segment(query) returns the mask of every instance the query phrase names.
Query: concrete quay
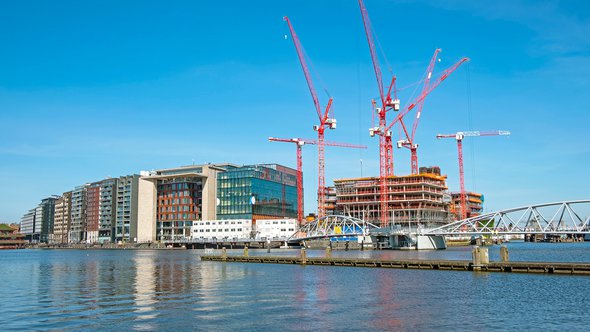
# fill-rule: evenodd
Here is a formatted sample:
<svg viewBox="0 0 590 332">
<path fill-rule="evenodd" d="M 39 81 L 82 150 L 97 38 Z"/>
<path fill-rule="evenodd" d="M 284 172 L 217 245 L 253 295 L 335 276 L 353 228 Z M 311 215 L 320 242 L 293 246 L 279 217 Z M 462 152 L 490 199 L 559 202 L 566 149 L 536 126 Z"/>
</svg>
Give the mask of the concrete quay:
<svg viewBox="0 0 590 332">
<path fill-rule="evenodd" d="M 508 251 L 504 248 L 501 254 L 503 261 L 499 262 L 491 262 L 487 261 L 488 254 L 486 248 L 475 247 L 473 253 L 473 260 L 428 260 L 406 259 L 402 260 L 351 258 L 332 258 L 330 250 L 326 250 L 326 257 L 308 257 L 304 248 L 299 257 L 263 256 L 249 256 L 247 247 L 244 250 L 244 254 L 240 256 L 228 255 L 224 249 L 221 255 L 204 255 L 200 257 L 202 261 L 236 262 L 247 263 L 284 264 L 309 265 L 353 267 L 391 268 L 406 269 L 448 270 L 459 271 L 488 272 L 523 273 L 578 275 L 590 275 L 590 263 L 533 262 L 508 262 Z"/>
</svg>

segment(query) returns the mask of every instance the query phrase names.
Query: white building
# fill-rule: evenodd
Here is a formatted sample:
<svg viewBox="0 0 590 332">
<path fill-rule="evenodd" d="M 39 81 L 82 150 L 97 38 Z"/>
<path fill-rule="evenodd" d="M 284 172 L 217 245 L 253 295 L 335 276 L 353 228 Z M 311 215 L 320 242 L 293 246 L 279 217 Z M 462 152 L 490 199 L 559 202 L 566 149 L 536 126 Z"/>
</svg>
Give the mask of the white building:
<svg viewBox="0 0 590 332">
<path fill-rule="evenodd" d="M 295 233 L 297 228 L 297 221 L 294 219 L 283 219 L 257 220 L 252 226 L 252 220 L 248 219 L 229 219 L 227 220 L 214 220 L 194 221 L 191 230 L 192 240 L 207 240 L 248 239 L 286 239 Z"/>
<path fill-rule="evenodd" d="M 248 219 L 233 219 L 229 220 L 214 220 L 194 221 L 191 230 L 192 238 L 193 240 L 206 239 L 246 239 L 251 238 L 252 230 L 252 221 Z"/>
<path fill-rule="evenodd" d="M 297 219 L 269 219 L 267 220 L 256 220 L 256 226 L 257 238 L 276 239 L 287 239 L 297 231 Z"/>
</svg>

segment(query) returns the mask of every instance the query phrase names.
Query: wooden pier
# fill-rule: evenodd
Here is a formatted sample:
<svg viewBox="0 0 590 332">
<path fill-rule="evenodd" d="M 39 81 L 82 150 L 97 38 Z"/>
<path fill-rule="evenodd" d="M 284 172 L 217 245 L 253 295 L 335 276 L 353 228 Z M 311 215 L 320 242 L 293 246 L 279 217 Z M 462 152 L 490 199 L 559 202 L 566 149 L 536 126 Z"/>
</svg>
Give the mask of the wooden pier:
<svg viewBox="0 0 590 332">
<path fill-rule="evenodd" d="M 483 264 L 475 264 L 471 261 L 459 260 L 397 260 L 375 259 L 317 257 L 309 258 L 304 254 L 299 257 L 261 256 L 248 256 L 247 254 L 242 256 L 225 255 L 207 255 L 201 256 L 201 260 L 208 261 L 279 264 L 315 265 L 324 266 L 336 266 L 359 267 L 410 269 L 447 270 L 460 271 L 495 272 L 530 273 L 560 274 L 579 275 L 590 275 L 590 263 L 570 263 L 548 262 L 491 262 Z"/>
</svg>

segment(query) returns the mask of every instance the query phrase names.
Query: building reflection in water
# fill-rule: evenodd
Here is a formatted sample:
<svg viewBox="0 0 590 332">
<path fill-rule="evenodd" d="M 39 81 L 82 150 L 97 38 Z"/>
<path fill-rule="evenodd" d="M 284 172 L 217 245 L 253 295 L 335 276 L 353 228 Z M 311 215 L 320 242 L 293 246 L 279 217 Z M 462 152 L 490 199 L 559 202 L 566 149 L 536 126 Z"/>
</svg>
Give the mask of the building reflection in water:
<svg viewBox="0 0 590 332">
<path fill-rule="evenodd" d="M 134 318 L 135 322 L 133 328 L 137 330 L 153 330 L 157 327 L 152 323 L 158 316 L 158 312 L 155 307 L 156 299 L 155 273 L 156 269 L 153 252 L 137 252 L 133 260 L 135 276 L 134 279 L 134 301 L 135 313 Z"/>
<path fill-rule="evenodd" d="M 400 301 L 405 301 L 400 296 L 399 292 L 397 292 L 397 287 L 404 287 L 400 285 L 394 277 L 396 271 L 384 270 L 380 270 L 375 274 L 377 281 L 374 285 L 379 288 L 378 295 L 375 305 L 377 309 L 374 314 L 375 326 L 382 330 L 392 329 L 397 330 L 402 327 L 402 321 L 400 321 L 398 312 L 400 308 Z"/>
</svg>

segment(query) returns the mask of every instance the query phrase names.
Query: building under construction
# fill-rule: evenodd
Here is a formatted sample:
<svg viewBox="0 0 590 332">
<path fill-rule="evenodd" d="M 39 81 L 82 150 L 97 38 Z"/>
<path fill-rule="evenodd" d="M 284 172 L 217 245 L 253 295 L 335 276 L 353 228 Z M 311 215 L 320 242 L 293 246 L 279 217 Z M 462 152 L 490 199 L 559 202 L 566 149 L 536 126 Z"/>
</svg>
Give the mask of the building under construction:
<svg viewBox="0 0 590 332">
<path fill-rule="evenodd" d="M 426 227 L 444 224 L 452 221 L 454 215 L 450 213 L 450 196 L 446 191 L 446 176 L 440 174 L 440 167 L 421 167 L 419 174 L 400 176 L 387 176 L 388 208 L 390 214 L 389 221 L 399 225 L 421 225 Z M 365 177 L 361 178 L 338 179 L 334 181 L 337 193 L 337 207 L 342 210 L 344 214 L 378 224 L 380 219 L 380 205 L 381 200 L 380 177 Z"/>
<path fill-rule="evenodd" d="M 466 200 L 466 217 L 468 218 L 477 216 L 483 214 L 483 206 L 484 198 L 483 194 L 479 193 L 471 192 L 465 192 Z M 461 196 L 460 192 L 454 192 L 450 194 L 452 198 L 451 199 L 450 211 L 454 216 L 456 220 L 461 220 Z"/>
</svg>

